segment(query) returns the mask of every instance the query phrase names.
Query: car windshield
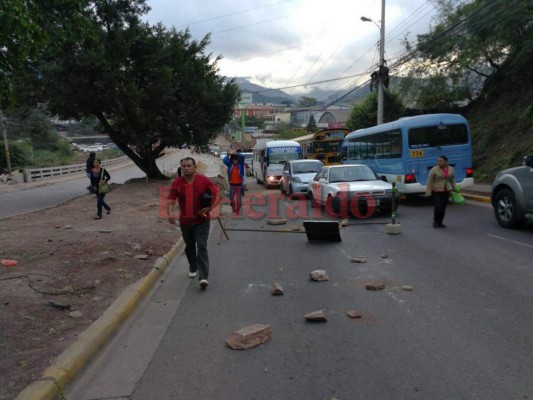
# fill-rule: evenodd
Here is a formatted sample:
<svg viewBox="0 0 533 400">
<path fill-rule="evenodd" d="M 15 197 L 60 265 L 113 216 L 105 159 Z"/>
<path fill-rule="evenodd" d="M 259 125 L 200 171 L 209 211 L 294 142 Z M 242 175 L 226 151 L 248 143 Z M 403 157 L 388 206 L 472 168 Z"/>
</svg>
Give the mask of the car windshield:
<svg viewBox="0 0 533 400">
<path fill-rule="evenodd" d="M 318 172 L 318 171 L 323 165 L 322 163 L 318 162 L 301 162 L 299 163 L 293 163 L 293 174 L 314 173 Z"/>
<path fill-rule="evenodd" d="M 369 167 L 365 166 L 347 166 L 349 167 L 333 168 L 330 169 L 330 176 L 329 183 L 342 182 L 369 181 L 373 180 L 377 180 L 377 176 Z"/>
</svg>

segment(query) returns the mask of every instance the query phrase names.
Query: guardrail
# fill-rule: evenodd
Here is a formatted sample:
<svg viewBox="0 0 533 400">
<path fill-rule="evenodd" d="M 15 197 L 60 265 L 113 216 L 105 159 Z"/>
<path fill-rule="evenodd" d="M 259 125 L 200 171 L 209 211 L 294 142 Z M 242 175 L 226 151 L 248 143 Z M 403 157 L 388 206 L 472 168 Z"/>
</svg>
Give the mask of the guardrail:
<svg viewBox="0 0 533 400">
<path fill-rule="evenodd" d="M 65 166 L 53 167 L 34 169 L 23 169 L 23 176 L 24 182 L 31 182 L 37 180 L 47 179 L 59 176 L 72 174 L 75 173 L 86 172 L 86 163 L 82 164 L 78 164 Z M 107 160 L 103 160 L 101 165 L 104 167 L 112 165 L 123 162 L 130 159 L 126 156 L 116 158 Z"/>
</svg>

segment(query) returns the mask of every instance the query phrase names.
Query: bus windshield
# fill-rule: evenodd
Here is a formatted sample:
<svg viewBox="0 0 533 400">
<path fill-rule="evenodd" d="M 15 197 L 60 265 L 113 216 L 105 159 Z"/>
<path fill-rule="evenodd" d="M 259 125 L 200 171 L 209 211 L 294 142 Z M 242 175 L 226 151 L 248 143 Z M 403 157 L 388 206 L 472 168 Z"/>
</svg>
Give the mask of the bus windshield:
<svg viewBox="0 0 533 400">
<path fill-rule="evenodd" d="M 341 139 L 337 140 L 325 141 L 315 141 L 313 142 L 314 146 L 314 152 L 318 153 L 329 152 L 339 152 L 340 150 Z"/>
<path fill-rule="evenodd" d="M 467 126 L 464 124 L 456 124 L 454 125 L 443 125 L 414 128 L 409 129 L 408 134 L 409 147 L 413 149 L 431 147 L 438 147 L 451 145 L 468 144 L 468 135 Z"/>
</svg>

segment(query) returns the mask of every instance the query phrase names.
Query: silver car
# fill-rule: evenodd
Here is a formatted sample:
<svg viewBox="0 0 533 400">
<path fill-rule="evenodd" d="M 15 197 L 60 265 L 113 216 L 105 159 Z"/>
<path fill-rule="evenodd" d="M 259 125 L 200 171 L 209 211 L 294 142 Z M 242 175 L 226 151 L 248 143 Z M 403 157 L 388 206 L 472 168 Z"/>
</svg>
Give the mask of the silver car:
<svg viewBox="0 0 533 400">
<path fill-rule="evenodd" d="M 504 170 L 498 173 L 492 185 L 492 203 L 497 222 L 503 227 L 508 228 L 518 228 L 525 224 L 526 220 L 533 220 L 533 156 L 524 157 L 522 166 Z"/>
<path fill-rule="evenodd" d="M 307 193 L 309 187 L 308 183 L 313 179 L 318 171 L 323 167 L 323 163 L 318 160 L 292 160 L 284 163 L 283 174 L 280 183 L 280 187 L 281 193 L 290 196 L 296 193 Z"/>
</svg>

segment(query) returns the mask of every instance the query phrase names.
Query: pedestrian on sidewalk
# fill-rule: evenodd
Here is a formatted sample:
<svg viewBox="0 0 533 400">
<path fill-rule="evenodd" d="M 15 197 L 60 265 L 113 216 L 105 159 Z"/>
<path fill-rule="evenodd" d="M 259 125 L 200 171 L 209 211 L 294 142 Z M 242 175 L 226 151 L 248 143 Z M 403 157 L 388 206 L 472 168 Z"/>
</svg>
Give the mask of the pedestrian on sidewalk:
<svg viewBox="0 0 533 400">
<path fill-rule="evenodd" d="M 440 155 L 437 160 L 437 165 L 430 170 L 426 186 L 426 195 L 431 197 L 435 206 L 434 210 L 433 225 L 434 228 L 447 228 L 443 223 L 444 216 L 451 191 L 456 191 L 456 184 L 454 170 L 448 163 L 448 158 L 444 155 Z"/>
<path fill-rule="evenodd" d="M 233 215 L 236 216 L 240 215 L 242 200 L 244 193 L 245 174 L 244 157 L 241 153 L 237 153 L 233 150 L 230 150 L 223 160 L 223 163 L 227 166 L 227 170 L 229 187 L 229 197 L 232 208 Z"/>
<path fill-rule="evenodd" d="M 93 190 L 97 197 L 97 215 L 94 220 L 98 220 L 102 218 L 102 208 L 104 208 L 108 211 L 106 213 L 108 216 L 111 212 L 111 208 L 104 200 L 106 193 L 100 193 L 100 183 L 109 181 L 111 177 L 107 170 L 101 168 L 101 160 L 96 158 L 93 162 L 93 167 L 91 171 L 91 183 Z"/>
<path fill-rule="evenodd" d="M 90 152 L 88 157 L 86 161 L 86 173 L 90 183 L 87 189 L 90 193 L 96 193 L 93 191 L 93 187 L 91 179 L 91 175 L 94 164 L 95 156 L 96 156 L 95 152 Z"/>
<path fill-rule="evenodd" d="M 210 228 L 210 211 L 217 206 L 220 201 L 219 189 L 208 177 L 198 173 L 195 158 L 187 157 L 180 161 L 182 176 L 175 179 L 171 185 L 167 202 L 167 209 L 168 221 L 172 224 L 176 224 L 175 204 L 177 198 L 179 209 L 179 223 L 185 245 L 185 252 L 189 265 L 189 277 L 194 278 L 199 275 L 200 286 L 203 290 L 208 286 L 209 264 L 207 245 Z"/>
</svg>

